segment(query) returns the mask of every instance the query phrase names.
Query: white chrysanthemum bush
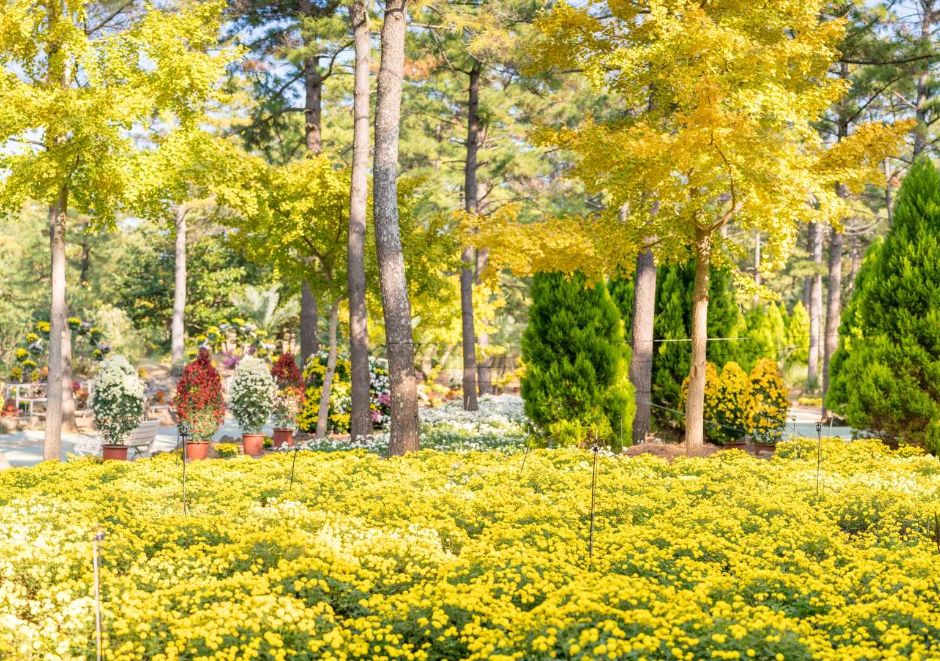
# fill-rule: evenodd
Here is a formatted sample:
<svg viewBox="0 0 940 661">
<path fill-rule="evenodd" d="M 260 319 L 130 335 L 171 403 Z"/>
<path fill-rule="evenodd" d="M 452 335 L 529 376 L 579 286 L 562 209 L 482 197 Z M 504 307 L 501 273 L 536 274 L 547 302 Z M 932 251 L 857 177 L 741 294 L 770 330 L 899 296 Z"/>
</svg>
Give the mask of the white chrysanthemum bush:
<svg viewBox="0 0 940 661">
<path fill-rule="evenodd" d="M 124 357 L 116 355 L 108 358 L 101 363 L 95 379 L 93 392 L 90 398 L 90 406 L 93 413 L 95 424 L 101 435 L 104 444 L 122 445 L 128 434 L 139 425 L 144 413 L 144 386 L 136 371 Z"/>
<path fill-rule="evenodd" d="M 277 386 L 270 373 L 268 365 L 263 361 L 253 356 L 247 356 L 241 360 L 236 368 L 231 388 L 231 399 L 230 408 L 232 413 L 242 430 L 248 433 L 258 433 L 271 415 L 277 395 Z"/>
</svg>

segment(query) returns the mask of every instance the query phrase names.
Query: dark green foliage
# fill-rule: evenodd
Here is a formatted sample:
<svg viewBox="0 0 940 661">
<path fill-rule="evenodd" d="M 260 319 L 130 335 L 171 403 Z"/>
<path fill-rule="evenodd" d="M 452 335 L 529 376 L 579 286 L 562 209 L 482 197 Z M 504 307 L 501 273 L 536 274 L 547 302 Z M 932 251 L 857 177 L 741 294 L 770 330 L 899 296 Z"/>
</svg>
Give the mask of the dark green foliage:
<svg viewBox="0 0 940 661">
<path fill-rule="evenodd" d="M 570 276 L 557 273 L 545 273 L 534 276 L 531 287 L 532 304 L 529 311 L 529 322 L 522 340 L 522 352 L 525 365 L 522 387 L 526 413 L 547 439 L 555 443 L 584 444 L 598 442 L 618 448 L 622 439 L 628 439 L 635 409 L 634 392 L 628 378 L 630 351 L 624 337 L 620 315 L 603 282 L 587 287 L 580 272 Z"/>
<path fill-rule="evenodd" d="M 118 263 L 114 278 L 105 285 L 102 298 L 107 302 L 126 311 L 137 329 L 146 335 L 151 352 L 169 349 L 169 329 L 172 312 L 174 285 L 174 237 L 172 233 L 159 227 L 145 225 L 128 234 L 128 245 L 116 258 Z M 267 268 L 248 262 L 225 237 L 218 234 L 195 235 L 188 246 L 186 328 L 191 335 L 202 333 L 210 326 L 239 315 L 230 298 L 233 293 L 242 291 L 245 285 L 266 283 L 270 276 Z"/>
<path fill-rule="evenodd" d="M 940 451 L 940 173 L 928 158 L 922 157 L 913 165 L 898 194 L 893 225 L 882 246 L 867 257 L 854 294 L 843 315 L 843 341 L 832 362 L 833 383 L 826 404 L 842 413 L 853 427 L 872 431 L 901 442 L 921 443 L 935 452 Z"/>
<path fill-rule="evenodd" d="M 608 290 L 613 301 L 620 312 L 621 316 L 624 321 L 624 332 L 625 340 L 630 344 L 632 337 L 632 315 L 634 303 L 634 290 L 635 284 L 632 277 L 616 277 L 608 281 Z"/>
</svg>

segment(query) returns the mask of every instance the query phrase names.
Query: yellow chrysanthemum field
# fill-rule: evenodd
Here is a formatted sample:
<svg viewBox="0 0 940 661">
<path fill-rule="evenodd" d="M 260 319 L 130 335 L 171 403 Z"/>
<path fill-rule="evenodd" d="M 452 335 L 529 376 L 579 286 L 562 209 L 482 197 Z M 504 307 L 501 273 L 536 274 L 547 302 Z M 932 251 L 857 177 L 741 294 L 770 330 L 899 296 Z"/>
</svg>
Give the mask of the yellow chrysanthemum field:
<svg viewBox="0 0 940 661">
<path fill-rule="evenodd" d="M 593 559 L 588 557 L 592 454 L 575 450 L 453 453 L 430 452 L 389 460 L 365 452 L 299 453 L 293 490 L 288 492 L 291 455 L 199 462 L 188 466 L 189 514 L 181 513 L 179 460 L 169 455 L 131 463 L 79 461 L 0 473 L 0 650 L 6 659 L 73 659 L 94 657 L 92 536 L 103 529 L 101 586 L 106 659 L 460 659 L 610 658 L 615 659 L 940 659 L 940 462 L 910 450 L 893 453 L 874 441 L 825 443 L 817 500 L 815 442 L 783 443 L 773 461 L 757 460 L 735 450 L 706 459 L 599 457 Z"/>
</svg>

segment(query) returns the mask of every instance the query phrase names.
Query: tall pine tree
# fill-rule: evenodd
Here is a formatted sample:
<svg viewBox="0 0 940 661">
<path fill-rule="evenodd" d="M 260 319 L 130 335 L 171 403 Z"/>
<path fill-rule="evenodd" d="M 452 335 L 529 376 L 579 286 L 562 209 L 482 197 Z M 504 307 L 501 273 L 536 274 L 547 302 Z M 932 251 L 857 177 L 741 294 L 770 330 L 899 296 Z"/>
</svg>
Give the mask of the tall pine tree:
<svg viewBox="0 0 940 661">
<path fill-rule="evenodd" d="M 529 323 L 522 339 L 522 352 L 526 368 L 522 381 L 522 394 L 527 415 L 552 442 L 567 444 L 601 443 L 617 448 L 628 441 L 635 407 L 633 388 L 628 379 L 629 347 L 625 340 L 620 315 L 603 282 L 589 286 L 582 274 L 541 273 L 534 276 L 531 288 L 532 305 L 529 311 Z"/>
</svg>

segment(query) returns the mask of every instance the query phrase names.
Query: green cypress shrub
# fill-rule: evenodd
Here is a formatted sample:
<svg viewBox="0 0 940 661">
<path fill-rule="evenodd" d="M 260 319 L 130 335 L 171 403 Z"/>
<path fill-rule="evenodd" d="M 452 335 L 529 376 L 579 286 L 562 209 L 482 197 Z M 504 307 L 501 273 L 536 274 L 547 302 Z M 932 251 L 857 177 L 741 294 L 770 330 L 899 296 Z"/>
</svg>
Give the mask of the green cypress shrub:
<svg viewBox="0 0 940 661">
<path fill-rule="evenodd" d="M 526 413 L 547 443 L 584 445 L 598 442 L 619 449 L 622 437 L 627 443 L 635 409 L 634 390 L 628 379 L 630 349 L 624 338 L 623 326 L 620 315 L 603 282 L 589 286 L 582 274 L 541 273 L 534 276 L 530 290 L 532 301 L 529 311 L 529 321 L 522 340 L 522 353 L 525 369 L 521 384 Z"/>
<path fill-rule="evenodd" d="M 898 194 L 894 215 L 894 223 L 844 314 L 842 322 L 858 326 L 857 334 L 849 336 L 830 368 L 835 376 L 836 387 L 830 389 L 827 405 L 844 414 L 851 426 L 873 431 L 891 440 L 922 444 L 935 452 L 940 452 L 940 173 L 928 157 L 921 157 L 913 165 Z"/>
<path fill-rule="evenodd" d="M 778 305 L 774 303 L 765 303 L 747 311 L 744 316 L 746 327 L 746 340 L 741 342 L 739 348 L 739 355 L 742 367 L 747 370 L 752 369 L 760 359 L 770 359 L 776 361 L 782 356 L 787 343 L 786 326 L 782 312 Z"/>
<path fill-rule="evenodd" d="M 786 320 L 786 344 L 788 348 L 784 355 L 784 361 L 788 366 L 800 364 L 805 364 L 808 360 L 808 343 L 810 319 L 809 314 L 802 301 L 798 301 L 794 306 L 792 311 Z"/>
</svg>

